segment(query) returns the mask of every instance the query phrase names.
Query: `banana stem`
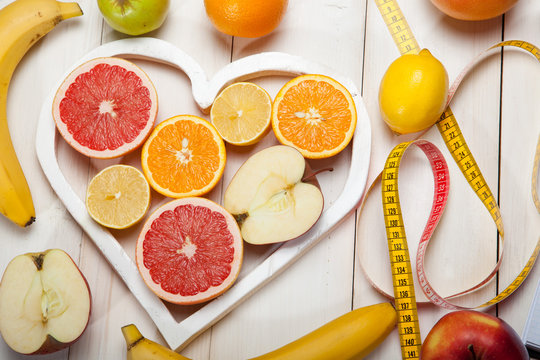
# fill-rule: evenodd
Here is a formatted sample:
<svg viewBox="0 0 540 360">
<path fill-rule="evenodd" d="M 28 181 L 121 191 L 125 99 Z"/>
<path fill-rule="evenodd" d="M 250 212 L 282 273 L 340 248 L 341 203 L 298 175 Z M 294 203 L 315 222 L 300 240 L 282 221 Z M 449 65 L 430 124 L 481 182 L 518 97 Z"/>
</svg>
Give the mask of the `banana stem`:
<svg viewBox="0 0 540 360">
<path fill-rule="evenodd" d="M 140 341 L 144 339 L 144 338 L 138 329 L 134 324 L 130 324 L 125 326 L 121 328 L 123 334 L 127 345 L 128 350 L 134 346 Z"/>
<path fill-rule="evenodd" d="M 57 2 L 59 8 L 62 15 L 62 20 L 64 20 L 75 17 L 83 15 L 83 12 L 78 3 L 74 2 L 64 3 L 66 2 Z"/>
</svg>

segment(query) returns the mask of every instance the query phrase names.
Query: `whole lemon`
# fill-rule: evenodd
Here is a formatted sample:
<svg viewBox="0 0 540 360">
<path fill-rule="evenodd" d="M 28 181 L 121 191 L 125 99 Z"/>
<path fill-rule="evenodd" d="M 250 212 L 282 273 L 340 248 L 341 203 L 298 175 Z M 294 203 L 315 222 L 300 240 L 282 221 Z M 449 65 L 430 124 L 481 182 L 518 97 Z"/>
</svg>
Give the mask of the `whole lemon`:
<svg viewBox="0 0 540 360">
<path fill-rule="evenodd" d="M 401 134 L 417 132 L 425 129 L 436 123 L 445 108 L 448 91 L 448 75 L 442 63 L 433 56 L 427 49 L 423 49 L 419 54 L 406 54 L 396 59 L 388 68 L 382 79 L 379 90 L 379 105 L 383 119 L 394 132 Z"/>
<path fill-rule="evenodd" d="M 220 31 L 229 35 L 250 38 L 260 37 L 268 34 L 274 30 L 282 20 L 288 5 L 288 0 L 204 0 L 205 9 L 208 16 L 215 27 Z"/>
</svg>

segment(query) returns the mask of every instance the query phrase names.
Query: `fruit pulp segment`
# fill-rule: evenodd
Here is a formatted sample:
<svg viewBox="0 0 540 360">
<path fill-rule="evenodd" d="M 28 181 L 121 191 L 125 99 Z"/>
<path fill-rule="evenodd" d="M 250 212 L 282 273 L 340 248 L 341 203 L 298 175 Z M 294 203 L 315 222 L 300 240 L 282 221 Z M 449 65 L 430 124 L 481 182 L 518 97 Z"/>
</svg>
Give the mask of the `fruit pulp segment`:
<svg viewBox="0 0 540 360">
<path fill-rule="evenodd" d="M 72 84 L 70 84 L 59 106 L 61 119 L 66 125 L 68 130 L 72 135 L 75 141 L 91 149 L 100 151 L 117 149 L 126 143 L 134 141 L 145 128 L 151 115 L 152 101 L 150 97 L 150 91 L 143 83 L 139 75 L 120 66 L 101 63 L 95 66 L 89 71 L 78 75 Z"/>
<path fill-rule="evenodd" d="M 180 205 L 173 210 L 167 210 L 154 220 L 150 230 L 146 233 L 143 244 L 144 266 L 149 270 L 152 280 L 168 293 L 192 296 L 222 284 L 230 274 L 235 250 L 233 246 L 234 239 L 228 228 L 227 221 L 221 213 L 202 206 L 189 205 Z"/>
<path fill-rule="evenodd" d="M 212 122 L 225 140 L 235 143 L 246 142 L 258 137 L 259 135 L 267 130 L 270 124 L 271 110 L 271 99 L 266 91 L 254 84 L 248 83 L 236 83 L 223 91 L 214 102 L 211 112 Z"/>
<path fill-rule="evenodd" d="M 311 80 L 304 80 L 288 89 L 280 101 L 278 106 L 279 130 L 284 138 L 305 150 L 312 152 L 320 152 L 336 148 L 345 141 L 346 135 L 350 130 L 353 119 L 349 102 L 343 93 L 327 82 Z"/>
<path fill-rule="evenodd" d="M 149 186 L 143 175 L 136 169 L 128 166 L 120 165 L 116 165 L 105 169 L 93 178 L 89 186 L 86 202 L 89 211 L 93 217 L 105 226 L 122 227 L 132 224 L 141 218 L 146 212 L 149 206 L 150 194 Z"/>
<path fill-rule="evenodd" d="M 176 193 L 181 193 L 203 188 L 213 181 L 221 165 L 220 149 L 217 143 L 213 140 L 214 136 L 206 126 L 190 121 L 179 120 L 162 128 L 156 136 L 151 139 L 148 148 L 148 167 L 154 181 L 162 187 Z"/>
</svg>

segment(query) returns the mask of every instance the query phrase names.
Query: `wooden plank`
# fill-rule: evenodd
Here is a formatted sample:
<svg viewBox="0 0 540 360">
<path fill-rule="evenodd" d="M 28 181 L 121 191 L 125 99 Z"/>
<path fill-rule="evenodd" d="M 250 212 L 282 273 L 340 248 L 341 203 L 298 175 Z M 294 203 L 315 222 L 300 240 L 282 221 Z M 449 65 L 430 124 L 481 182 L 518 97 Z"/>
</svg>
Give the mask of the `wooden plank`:
<svg viewBox="0 0 540 360">
<path fill-rule="evenodd" d="M 503 289 L 513 281 L 527 261 L 540 235 L 540 216 L 532 203 L 531 186 L 532 168 L 534 153 L 540 133 L 540 122 L 536 105 L 540 87 L 540 63 L 533 57 L 521 51 L 509 48 L 504 53 L 501 138 L 501 196 L 500 201 L 505 227 L 506 240 L 505 257 L 499 276 L 499 290 Z M 516 39 L 524 40 L 540 46 L 540 34 L 535 29 L 534 17 L 540 13 L 540 3 L 533 0 L 523 0 L 505 16 L 505 40 Z M 528 279 L 509 299 L 498 305 L 498 314 L 521 334 L 534 291 L 540 277 L 540 271 L 537 264 Z"/>
<path fill-rule="evenodd" d="M 23 253 L 41 251 L 51 248 L 59 248 L 65 250 L 79 264 L 82 231 L 66 210 L 50 187 L 39 166 L 34 149 L 36 125 L 43 101 L 70 64 L 79 58 L 91 47 L 99 43 L 100 21 L 94 13 L 90 12 L 82 16 L 62 22 L 29 51 L 20 63 L 12 80 L 8 102 L 8 117 L 13 141 L 32 193 L 37 216 L 36 223 L 25 229 L 19 229 L 3 217 L 0 220 L 1 233 L 4 240 L 4 250 L 0 256 L 0 270 L 3 274 L 5 266 L 15 256 Z M 0 340 L 0 354 L 2 359 L 20 358 Z M 59 144 L 58 153 L 67 163 L 73 163 L 76 156 L 64 152 L 63 144 Z M 79 166 L 74 166 L 65 170 L 78 179 L 86 179 L 86 172 L 78 173 Z M 69 354 L 68 349 L 54 355 L 54 359 L 67 359 Z M 84 11 L 95 2 L 82 0 L 78 2 Z M 12 1 L 0 1 L 0 9 Z"/>
<path fill-rule="evenodd" d="M 75 360 L 84 354 L 90 358 L 113 358 L 125 352 L 125 344 L 120 327 L 134 322 L 145 336 L 164 345 L 165 341 L 147 314 L 89 239 L 85 237 L 83 252 L 84 268 L 99 280 L 95 286 L 100 295 L 98 304 L 100 315 L 94 317 L 92 333 L 95 338 L 91 340 L 94 348 L 74 355 Z M 203 3 L 199 1 L 185 1 L 180 8 L 172 6 L 165 22 L 161 28 L 145 35 L 162 39 L 171 42 L 192 56 L 210 76 L 230 61 L 230 49 L 224 36 L 216 36 L 211 25 L 205 16 Z M 158 122 L 179 114 L 203 115 L 193 100 L 191 93 L 191 85 L 186 76 L 177 70 L 151 62 L 138 60 L 134 61 L 146 71 L 154 83 L 158 92 L 159 104 Z M 131 229 L 113 232 L 128 254 L 134 259 L 135 242 L 142 223 Z M 183 353 L 193 358 L 203 358 L 208 351 L 208 334 L 203 334 Z M 112 30 L 107 24 L 102 23 L 102 43 L 130 37 Z M 140 168 L 140 150 L 125 157 L 121 161 Z M 194 307 L 185 308 L 169 306 L 179 321 L 192 311 Z M 111 164 L 110 161 L 94 161 L 89 168 L 90 175 Z M 151 211 L 168 199 L 154 192 Z M 215 190 L 209 197 L 216 199 Z"/>
<path fill-rule="evenodd" d="M 354 219 L 352 215 L 347 220 L 277 278 L 248 299 L 213 328 L 210 359 L 243 359 L 261 354 L 286 344 L 351 309 Z M 358 86 L 361 82 L 363 39 L 363 16 L 365 9 L 365 2 L 317 0 L 308 3 L 290 2 L 285 17 L 274 33 L 258 39 L 234 38 L 233 60 L 264 51 L 279 51 L 301 56 L 334 69 L 355 81 Z M 334 167 L 335 171 L 318 175 L 325 198 L 325 206 L 329 206 L 341 192 L 350 162 L 350 146 L 341 154 L 328 160 L 308 161 L 314 169 Z M 273 98 L 288 78 L 278 77 L 261 79 L 256 81 L 268 90 Z M 246 150 L 227 147 L 228 151 L 252 153 L 277 142 L 273 134 L 269 133 L 258 146 Z M 243 158 L 229 162 L 224 178 L 225 187 Z M 231 339 L 230 333 L 238 334 Z"/>
</svg>

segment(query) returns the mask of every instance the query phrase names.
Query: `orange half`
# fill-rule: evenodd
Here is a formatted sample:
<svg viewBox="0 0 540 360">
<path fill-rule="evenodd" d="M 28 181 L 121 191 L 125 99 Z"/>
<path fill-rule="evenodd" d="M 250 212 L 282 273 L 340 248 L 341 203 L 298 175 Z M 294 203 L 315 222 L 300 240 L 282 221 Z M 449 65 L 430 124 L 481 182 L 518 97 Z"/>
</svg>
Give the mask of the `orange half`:
<svg viewBox="0 0 540 360">
<path fill-rule="evenodd" d="M 352 138 L 356 126 L 357 118 L 356 109 L 353 98 L 347 89 L 337 81 L 327 76 L 315 74 L 310 74 L 297 77 L 286 83 L 280 90 L 275 98 L 272 109 L 272 128 L 277 138 L 282 144 L 294 147 L 300 151 L 304 157 L 313 159 L 330 157 L 336 155 L 346 147 Z"/>
<path fill-rule="evenodd" d="M 142 152 L 142 168 L 145 175 L 152 188 L 163 195 L 175 198 L 181 198 L 191 196 L 200 196 L 209 192 L 219 181 L 224 171 L 226 160 L 225 144 L 213 125 L 201 118 L 193 115 L 179 115 L 163 121 L 155 128 L 143 147 Z"/>
</svg>

